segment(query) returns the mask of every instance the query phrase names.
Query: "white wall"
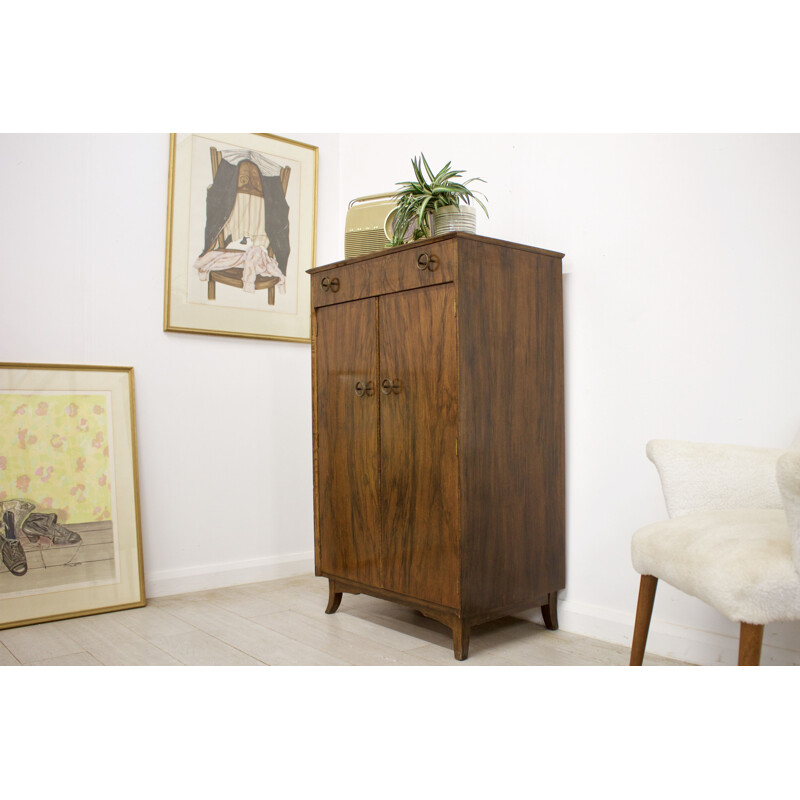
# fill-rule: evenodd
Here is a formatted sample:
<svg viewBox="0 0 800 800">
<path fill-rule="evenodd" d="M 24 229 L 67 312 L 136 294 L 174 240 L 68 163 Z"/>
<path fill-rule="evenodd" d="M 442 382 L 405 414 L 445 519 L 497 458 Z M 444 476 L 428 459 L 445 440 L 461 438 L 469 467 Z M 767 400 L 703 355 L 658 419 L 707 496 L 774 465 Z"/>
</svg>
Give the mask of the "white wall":
<svg viewBox="0 0 800 800">
<path fill-rule="evenodd" d="M 800 192 L 800 136 L 690 135 L 407 135 L 343 136 L 341 188 L 344 199 L 390 190 L 397 181 L 411 179 L 411 157 L 423 151 L 434 170 L 451 160 L 455 167 L 486 180 L 490 219 L 478 215 L 478 233 L 564 252 L 567 409 L 568 569 L 559 617 L 562 627 L 621 642 L 630 642 L 638 583 L 628 555 L 630 536 L 638 527 L 666 516 L 655 469 L 645 457 L 645 441 L 660 437 L 786 447 L 800 426 L 800 312 Z M 663 585 L 659 587 L 648 647 L 666 654 L 712 664 L 718 657 L 734 663 L 738 628 L 702 604 Z M 767 627 L 763 663 L 800 663 L 800 624 L 778 624 Z"/>
<path fill-rule="evenodd" d="M 390 190 L 411 175 L 410 158 L 423 150 L 434 168 L 447 161 L 485 179 L 491 218 L 478 217 L 479 233 L 565 252 L 568 498 L 568 573 L 559 614 L 562 627 L 615 641 L 630 641 L 638 580 L 630 565 L 629 538 L 636 527 L 666 516 L 655 471 L 643 454 L 647 439 L 661 437 L 783 446 L 800 427 L 800 371 L 797 367 L 800 230 L 800 138 L 796 136 L 685 136 L 406 134 L 280 134 L 320 147 L 317 264 L 342 258 L 346 203 L 356 196 Z M 153 595 L 251 580 L 311 568 L 313 542 L 311 453 L 310 350 L 307 345 L 162 332 L 168 136 L 158 135 L 2 135 L 0 151 L 3 178 L 0 200 L 3 240 L 0 361 L 125 364 L 135 366 L 143 538 L 148 594 Z M 660 586 L 649 643 L 650 650 L 705 663 L 734 660 L 736 628 L 698 602 Z M 766 629 L 764 663 L 800 663 L 800 624 L 776 624 Z"/>
<path fill-rule="evenodd" d="M 0 144 L 3 180 L 0 201 L 3 236 L 0 361 L 133 365 L 136 397 L 141 512 L 146 589 L 149 596 L 266 578 L 313 566 L 310 345 L 163 332 L 163 311 L 169 134 L 149 135 L 2 135 Z M 337 207 L 338 135 L 280 134 L 319 147 L 319 208 Z M 316 252 L 322 263 L 335 259 L 339 231 L 330 215 L 319 215 Z"/>
</svg>

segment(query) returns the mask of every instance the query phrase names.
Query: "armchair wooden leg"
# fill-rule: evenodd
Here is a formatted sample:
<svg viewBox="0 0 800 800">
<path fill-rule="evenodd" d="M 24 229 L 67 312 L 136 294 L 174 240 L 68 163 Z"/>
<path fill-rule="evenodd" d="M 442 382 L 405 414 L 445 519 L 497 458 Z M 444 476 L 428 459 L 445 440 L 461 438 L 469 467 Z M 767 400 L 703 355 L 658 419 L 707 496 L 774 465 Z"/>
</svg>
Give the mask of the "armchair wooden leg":
<svg viewBox="0 0 800 800">
<path fill-rule="evenodd" d="M 760 660 L 764 628 L 764 625 L 755 625 L 742 622 L 740 626 L 740 633 L 738 663 L 739 666 L 760 666 Z"/>
<path fill-rule="evenodd" d="M 642 666 L 656 590 L 658 581 L 657 577 L 642 574 L 640 584 L 630 662 L 630 666 Z"/>
</svg>

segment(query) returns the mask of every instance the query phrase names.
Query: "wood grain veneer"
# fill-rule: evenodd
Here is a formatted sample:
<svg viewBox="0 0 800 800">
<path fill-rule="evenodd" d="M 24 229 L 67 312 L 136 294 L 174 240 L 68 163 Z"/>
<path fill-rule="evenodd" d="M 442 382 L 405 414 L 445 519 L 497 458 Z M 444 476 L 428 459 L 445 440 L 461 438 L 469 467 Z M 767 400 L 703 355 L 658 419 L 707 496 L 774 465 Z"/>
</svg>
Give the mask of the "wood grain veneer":
<svg viewBox="0 0 800 800">
<path fill-rule="evenodd" d="M 330 579 L 329 614 L 337 610 L 344 592 L 365 593 L 413 606 L 452 628 L 455 658 L 467 658 L 470 626 L 539 605 L 547 627 L 557 628 L 557 592 L 565 586 L 565 492 L 563 335 L 560 253 L 473 235 L 457 233 L 311 270 L 316 573 Z"/>
</svg>

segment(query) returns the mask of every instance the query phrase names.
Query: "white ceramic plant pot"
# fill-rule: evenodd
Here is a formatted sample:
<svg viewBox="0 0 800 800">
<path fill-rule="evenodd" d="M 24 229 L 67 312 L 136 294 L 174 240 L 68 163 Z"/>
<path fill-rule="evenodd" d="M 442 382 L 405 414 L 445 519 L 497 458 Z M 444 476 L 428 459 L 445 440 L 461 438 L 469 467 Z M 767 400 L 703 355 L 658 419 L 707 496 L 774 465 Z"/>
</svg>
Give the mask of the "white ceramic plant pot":
<svg viewBox="0 0 800 800">
<path fill-rule="evenodd" d="M 436 236 L 455 231 L 460 231 L 472 233 L 476 233 L 476 213 L 474 207 L 463 205 L 457 206 L 445 206 L 436 210 L 433 215 L 433 235 Z"/>
</svg>

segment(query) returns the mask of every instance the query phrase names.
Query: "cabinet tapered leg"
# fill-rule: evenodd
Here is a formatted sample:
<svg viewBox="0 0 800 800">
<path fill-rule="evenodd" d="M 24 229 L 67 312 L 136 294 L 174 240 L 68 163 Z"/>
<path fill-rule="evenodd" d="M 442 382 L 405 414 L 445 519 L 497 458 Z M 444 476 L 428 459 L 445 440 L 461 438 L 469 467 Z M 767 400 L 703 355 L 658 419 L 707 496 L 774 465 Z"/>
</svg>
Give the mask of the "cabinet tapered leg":
<svg viewBox="0 0 800 800">
<path fill-rule="evenodd" d="M 630 666 L 641 666 L 643 662 L 646 644 L 658 580 L 655 576 L 643 575 L 641 577 L 630 662 Z"/>
<path fill-rule="evenodd" d="M 329 598 L 327 607 L 325 611 L 326 614 L 332 614 L 336 612 L 342 600 L 342 592 L 337 592 L 336 590 L 334 581 L 329 579 Z"/>
<path fill-rule="evenodd" d="M 455 658 L 460 661 L 467 659 L 468 655 L 470 635 L 470 626 L 461 620 L 456 620 L 453 626 L 453 641 Z"/>
<path fill-rule="evenodd" d="M 548 601 L 546 605 L 541 606 L 541 610 L 546 628 L 550 630 L 558 630 L 557 605 L 557 592 L 552 592 L 548 594 Z"/>
</svg>

